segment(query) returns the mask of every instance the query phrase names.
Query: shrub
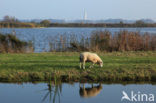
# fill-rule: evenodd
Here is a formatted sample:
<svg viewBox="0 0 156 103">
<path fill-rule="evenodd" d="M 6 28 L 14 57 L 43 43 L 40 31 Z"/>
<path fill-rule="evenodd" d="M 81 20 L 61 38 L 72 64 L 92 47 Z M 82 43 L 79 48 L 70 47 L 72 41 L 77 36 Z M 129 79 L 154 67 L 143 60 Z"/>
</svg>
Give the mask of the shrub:
<svg viewBox="0 0 156 103">
<path fill-rule="evenodd" d="M 5 35 L 4 35 L 0 33 L 0 52 L 3 53 L 14 53 L 27 52 L 30 48 L 31 50 L 32 46 L 31 43 L 25 42 L 20 40 L 14 35 L 9 34 Z"/>
</svg>

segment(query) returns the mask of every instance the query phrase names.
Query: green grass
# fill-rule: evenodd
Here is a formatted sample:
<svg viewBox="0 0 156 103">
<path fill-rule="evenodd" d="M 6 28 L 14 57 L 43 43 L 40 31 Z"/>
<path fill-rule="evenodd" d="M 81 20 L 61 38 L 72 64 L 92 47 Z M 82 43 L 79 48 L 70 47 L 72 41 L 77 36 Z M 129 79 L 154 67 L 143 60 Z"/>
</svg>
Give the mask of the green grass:
<svg viewBox="0 0 156 103">
<path fill-rule="evenodd" d="M 89 69 L 88 66 L 89 68 L 90 63 L 86 63 L 86 68 L 85 70 L 81 69 L 79 69 L 79 53 L 73 52 L 57 52 L 59 53 L 53 52 L 55 53 L 43 53 L 21 54 L 0 54 L 0 81 L 11 81 L 9 82 L 16 81 L 44 81 L 52 79 L 54 79 L 55 76 L 63 81 L 78 81 L 85 82 L 94 81 L 92 82 L 101 81 L 155 81 L 156 79 L 156 52 L 116 52 L 108 53 L 102 52 L 104 53 L 98 53 L 99 55 L 102 59 L 105 65 L 101 68 L 95 64 L 94 68 Z"/>
</svg>

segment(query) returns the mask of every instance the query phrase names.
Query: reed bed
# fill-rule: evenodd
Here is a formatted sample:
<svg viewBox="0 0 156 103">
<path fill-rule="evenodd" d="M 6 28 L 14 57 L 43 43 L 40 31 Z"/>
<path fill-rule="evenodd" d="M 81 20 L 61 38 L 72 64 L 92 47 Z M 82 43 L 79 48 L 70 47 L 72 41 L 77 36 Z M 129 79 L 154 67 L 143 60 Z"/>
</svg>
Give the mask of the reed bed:
<svg viewBox="0 0 156 103">
<path fill-rule="evenodd" d="M 90 37 L 75 35 L 76 34 L 66 35 L 58 35 L 54 37 L 49 38 L 50 51 L 88 51 L 92 51 L 96 52 L 103 51 L 109 52 L 116 51 L 155 51 L 156 49 L 156 34 L 151 34 L 147 33 L 135 32 L 125 31 L 115 32 L 113 35 L 111 32 L 107 31 L 93 31 L 90 36 Z"/>
</svg>

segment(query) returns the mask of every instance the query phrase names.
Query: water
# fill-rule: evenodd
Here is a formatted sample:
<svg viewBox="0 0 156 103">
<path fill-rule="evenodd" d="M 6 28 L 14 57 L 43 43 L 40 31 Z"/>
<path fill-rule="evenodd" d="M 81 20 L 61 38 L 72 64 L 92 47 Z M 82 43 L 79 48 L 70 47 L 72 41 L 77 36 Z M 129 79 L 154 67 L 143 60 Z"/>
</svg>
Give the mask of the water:
<svg viewBox="0 0 156 103">
<path fill-rule="evenodd" d="M 131 91 L 135 91 L 133 92 L 136 93 L 140 92 L 140 94 L 152 94 L 156 96 L 156 86 L 151 84 L 131 84 L 127 85 L 117 84 L 93 84 L 94 89 L 92 88 L 92 84 L 84 84 L 85 90 L 88 91 L 88 94 L 84 91 L 83 86 L 83 84 L 76 83 L 70 84 L 66 83 L 60 84 L 56 86 L 52 85 L 52 88 L 49 87 L 47 83 L 40 83 L 34 84 L 30 83 L 16 84 L 4 83 L 0 83 L 0 103 L 128 103 L 128 101 L 126 100 L 121 101 L 122 95 L 123 97 L 122 91 L 124 91 L 130 96 Z M 144 100 L 144 103 L 148 103 L 150 102 L 145 102 Z M 80 87 L 82 87 L 81 89 L 80 91 Z M 151 102 L 149 103 L 153 103 L 155 102 Z"/>
<path fill-rule="evenodd" d="M 5 33 L 12 33 L 14 31 L 16 32 L 16 36 L 21 40 L 28 41 L 33 41 L 34 47 L 35 47 L 35 51 L 33 52 L 45 52 L 50 50 L 50 48 L 49 43 L 54 40 L 56 36 L 61 35 L 68 35 L 68 36 L 72 34 L 76 34 L 74 35 L 89 37 L 91 33 L 92 32 L 96 30 L 107 30 L 111 32 L 112 33 L 119 32 L 117 31 L 123 30 L 134 31 L 138 31 L 143 32 L 141 33 L 148 32 L 154 34 L 156 34 L 156 28 L 67 28 L 59 27 L 61 28 L 53 27 L 51 28 L 2 28 L 1 27 L 0 32 Z"/>
</svg>

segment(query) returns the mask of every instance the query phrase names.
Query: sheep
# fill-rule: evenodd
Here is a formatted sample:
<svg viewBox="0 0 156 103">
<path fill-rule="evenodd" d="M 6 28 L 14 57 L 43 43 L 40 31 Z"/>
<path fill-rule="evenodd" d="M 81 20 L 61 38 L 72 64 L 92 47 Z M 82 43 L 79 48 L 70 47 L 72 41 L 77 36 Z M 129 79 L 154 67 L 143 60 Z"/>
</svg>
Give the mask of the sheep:
<svg viewBox="0 0 156 103">
<path fill-rule="evenodd" d="M 94 65 L 95 64 L 97 64 L 101 66 L 99 67 L 103 67 L 103 62 L 99 56 L 97 54 L 89 52 L 84 52 L 80 54 L 80 59 L 79 57 L 80 61 L 80 70 L 83 65 L 83 69 L 85 69 L 85 62 L 92 62 L 94 64 L 91 65 L 90 66 L 91 69 Z"/>
<path fill-rule="evenodd" d="M 79 84 L 80 89 L 79 92 L 79 93 L 81 97 L 85 98 L 89 98 L 97 96 L 101 91 L 102 89 L 102 85 L 100 84 L 96 86 L 93 86 L 93 83 L 91 88 L 87 87 L 89 88 L 85 88 L 84 84 L 82 88 Z"/>
</svg>

